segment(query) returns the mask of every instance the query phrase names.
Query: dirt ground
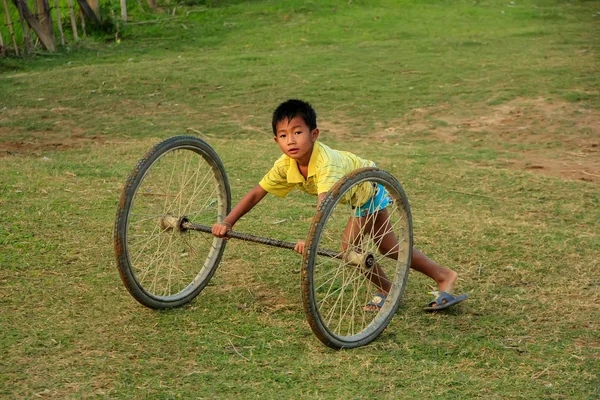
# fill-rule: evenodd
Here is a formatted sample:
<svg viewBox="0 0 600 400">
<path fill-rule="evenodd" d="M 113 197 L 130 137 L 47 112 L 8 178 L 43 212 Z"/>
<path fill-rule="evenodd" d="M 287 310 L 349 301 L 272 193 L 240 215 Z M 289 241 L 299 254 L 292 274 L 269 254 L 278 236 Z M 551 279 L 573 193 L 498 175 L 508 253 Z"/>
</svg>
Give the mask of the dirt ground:
<svg viewBox="0 0 600 400">
<path fill-rule="evenodd" d="M 42 153 L 49 151 L 62 151 L 76 148 L 80 148 L 86 145 L 93 144 L 103 144 L 107 141 L 101 136 L 91 136 L 87 137 L 77 134 L 65 137 L 46 133 L 40 134 L 36 133 L 32 133 L 29 138 L 24 140 L 0 142 L 0 157 L 11 155 L 42 155 Z M 0 128 L 0 137 L 4 135 L 3 131 L 7 128 Z"/>
<path fill-rule="evenodd" d="M 421 136 L 420 140 L 436 140 L 448 143 L 477 142 L 480 147 L 491 148 L 513 155 L 506 158 L 507 167 L 555 177 L 600 183 L 600 111 L 582 108 L 576 104 L 566 102 L 548 101 L 542 98 L 532 99 L 519 98 L 507 103 L 473 111 L 458 110 L 447 104 L 429 108 L 417 108 L 388 126 L 383 126 L 373 134 L 384 142 L 394 141 L 405 136 L 407 142 L 416 135 Z M 320 127 L 339 137 L 344 135 L 345 129 L 333 124 L 325 124 Z"/>
<path fill-rule="evenodd" d="M 525 170 L 547 175 L 593 182 L 600 182 L 600 113 L 587 109 L 579 108 L 574 104 L 563 102 L 548 102 L 543 99 L 520 99 L 492 108 L 490 113 L 472 118 L 459 118 L 439 112 L 436 117 L 445 123 L 432 130 L 434 136 L 442 140 L 452 141 L 462 133 L 470 133 L 471 140 L 481 140 L 486 147 L 501 149 L 512 144 L 510 151 L 519 153 L 522 157 L 518 160 L 508 160 L 510 168 Z"/>
<path fill-rule="evenodd" d="M 429 108 L 417 108 L 388 126 L 383 126 L 372 134 L 384 141 L 393 141 L 403 137 L 409 138 L 417 134 L 422 135 L 423 139 L 436 140 L 449 143 L 458 143 L 462 141 L 477 142 L 482 146 L 514 154 L 506 159 L 507 167 L 519 170 L 526 170 L 533 173 L 591 182 L 600 183 L 600 111 L 580 107 L 578 104 L 556 101 L 548 101 L 542 98 L 532 99 L 519 98 L 504 104 L 473 111 L 469 115 L 446 104 Z M 50 130 L 31 130 L 19 133 L 8 127 L 0 127 L 0 157 L 20 155 L 41 155 L 47 151 L 59 151 L 88 146 L 109 143 L 105 137 L 99 135 L 89 136 L 80 128 L 75 128 L 61 118 L 62 110 L 46 110 L 46 119 L 49 112 L 58 116 Z M 324 122 L 319 125 L 322 130 L 339 137 L 346 135 L 348 130 L 338 124 Z M 3 117 L 11 118 L 10 113 L 6 112 Z"/>
</svg>

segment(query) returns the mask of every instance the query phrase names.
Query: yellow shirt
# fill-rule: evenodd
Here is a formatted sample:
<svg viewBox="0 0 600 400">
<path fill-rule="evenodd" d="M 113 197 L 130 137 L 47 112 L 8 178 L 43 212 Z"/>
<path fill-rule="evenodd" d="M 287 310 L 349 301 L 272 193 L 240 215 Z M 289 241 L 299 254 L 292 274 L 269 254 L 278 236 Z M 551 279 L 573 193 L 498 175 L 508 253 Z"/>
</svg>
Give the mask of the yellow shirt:
<svg viewBox="0 0 600 400">
<path fill-rule="evenodd" d="M 299 171 L 297 161 L 284 154 L 276 161 L 271 169 L 262 179 L 259 184 L 264 190 L 279 197 L 285 197 L 295 187 L 304 192 L 312 195 L 316 195 L 326 192 L 340 179 L 345 175 L 359 168 L 368 167 L 375 167 L 375 163 L 361 158 L 349 152 L 335 150 L 317 141 L 314 145 L 308 167 L 307 180 Z M 364 184 L 354 188 L 342 202 L 349 203 L 356 207 L 360 206 L 372 197 L 373 189 L 371 184 Z"/>
</svg>

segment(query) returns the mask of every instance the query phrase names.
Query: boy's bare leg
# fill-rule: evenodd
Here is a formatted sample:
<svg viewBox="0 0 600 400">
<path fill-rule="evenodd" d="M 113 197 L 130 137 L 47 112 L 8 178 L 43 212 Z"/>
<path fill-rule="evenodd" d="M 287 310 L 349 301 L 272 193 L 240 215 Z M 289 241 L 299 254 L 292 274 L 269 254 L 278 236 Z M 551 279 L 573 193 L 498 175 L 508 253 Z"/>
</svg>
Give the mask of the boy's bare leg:
<svg viewBox="0 0 600 400">
<path fill-rule="evenodd" d="M 437 283 L 439 291 L 443 291 L 452 294 L 455 282 L 458 276 L 458 275 L 455 271 L 442 267 L 423 254 L 420 250 L 413 248 L 412 257 L 411 268 L 424 274 L 431 278 Z"/>
<path fill-rule="evenodd" d="M 458 276 L 456 272 L 441 266 L 430 259 L 417 249 L 413 247 L 412 254 L 411 268 L 424 274 L 431 278 L 437 283 L 439 291 L 443 291 L 448 293 L 452 293 L 455 282 Z M 375 221 L 374 232 L 378 235 L 383 235 L 379 244 L 379 251 L 384 254 L 394 259 L 398 259 L 398 241 L 390 225 L 388 211 L 385 209 L 378 212 Z"/>
<path fill-rule="evenodd" d="M 398 259 L 398 241 L 390 224 L 388 209 L 383 209 L 373 216 L 361 217 L 351 217 L 348 222 L 343 235 L 342 247 L 345 252 L 349 244 L 359 246 L 364 231 L 372 232 L 375 237 L 380 253 L 394 259 Z M 443 291 L 448 293 L 452 293 L 458 274 L 454 271 L 443 267 L 433 261 L 423 254 L 420 250 L 413 248 L 412 255 L 411 268 L 424 274 L 432 279 L 437 283 L 439 291 Z M 392 284 L 378 264 L 376 264 L 371 273 L 367 274 L 368 279 L 375 285 L 382 294 L 387 295 L 391 289 Z"/>
<path fill-rule="evenodd" d="M 368 217 L 351 217 L 348 222 L 343 235 L 342 242 L 342 250 L 346 251 L 349 244 L 360 247 L 360 243 L 362 232 L 369 229 L 369 225 Z M 379 265 L 376 263 L 371 272 L 366 274 L 367 278 L 375 285 L 382 294 L 387 295 L 391 289 L 392 284 L 391 283 Z"/>
</svg>

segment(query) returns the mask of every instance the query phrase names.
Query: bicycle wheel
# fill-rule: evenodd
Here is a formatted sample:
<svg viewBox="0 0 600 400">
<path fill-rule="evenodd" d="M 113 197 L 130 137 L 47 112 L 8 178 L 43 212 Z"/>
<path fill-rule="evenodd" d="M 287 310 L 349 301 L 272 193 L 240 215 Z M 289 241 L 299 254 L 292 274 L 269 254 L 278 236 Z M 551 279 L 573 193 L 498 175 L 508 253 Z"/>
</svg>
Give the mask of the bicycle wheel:
<svg viewBox="0 0 600 400">
<path fill-rule="evenodd" d="M 175 307 L 189 302 L 206 286 L 217 268 L 223 253 L 226 241 L 205 233 L 189 231 L 182 227 L 183 222 L 192 222 L 210 226 L 224 218 L 230 210 L 231 198 L 229 184 L 223 165 L 216 152 L 205 141 L 189 136 L 176 136 L 161 142 L 148 151 L 133 170 L 126 183 L 119 202 L 115 221 L 114 244 L 118 267 L 122 281 L 135 299 L 147 307 L 158 309 Z"/>
<path fill-rule="evenodd" d="M 362 168 L 347 175 L 332 187 L 322 202 L 314 218 L 306 243 L 302 272 L 303 304 L 311 329 L 324 344 L 335 349 L 354 348 L 368 344 L 383 331 L 399 307 L 408 276 L 412 252 L 412 222 L 408 201 L 402 186 L 390 173 L 374 168 Z M 351 203 L 359 201 L 354 197 L 358 188 L 366 185 L 373 194 L 382 186 L 386 190 L 378 201 L 390 203 L 378 212 L 369 212 L 364 216 L 357 216 Z M 373 306 L 366 307 L 375 294 L 387 292 L 387 297 L 381 309 L 373 311 Z"/>
</svg>

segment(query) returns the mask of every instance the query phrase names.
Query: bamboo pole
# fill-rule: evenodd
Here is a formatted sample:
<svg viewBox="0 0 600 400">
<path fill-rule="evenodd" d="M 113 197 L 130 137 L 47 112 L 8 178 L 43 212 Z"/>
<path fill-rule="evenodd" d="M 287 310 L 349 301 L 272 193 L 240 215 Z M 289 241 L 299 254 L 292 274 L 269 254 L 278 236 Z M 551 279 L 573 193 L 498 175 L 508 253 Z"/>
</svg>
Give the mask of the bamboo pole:
<svg viewBox="0 0 600 400">
<path fill-rule="evenodd" d="M 17 3 L 18 4 L 19 16 L 21 24 L 22 30 L 23 39 L 25 46 L 25 53 L 27 56 L 30 52 L 30 46 L 28 34 L 27 32 L 23 14 L 23 9 L 22 4 L 19 0 Z"/>
<path fill-rule="evenodd" d="M 4 45 L 4 41 L 0 30 L 0 56 L 4 57 L 6 53 L 5 47 Z"/>
<path fill-rule="evenodd" d="M 62 27 L 62 22 L 60 12 L 59 4 L 59 0 L 55 0 L 56 17 L 60 36 L 61 44 L 63 47 L 65 44 L 64 35 Z"/>
<path fill-rule="evenodd" d="M 78 41 L 79 39 L 77 31 L 77 28 L 75 16 L 73 8 L 73 4 L 72 0 L 68 0 L 69 12 L 70 14 L 71 24 L 75 41 Z"/>
<path fill-rule="evenodd" d="M 127 11 L 126 0 L 120 0 L 121 12 L 121 19 L 126 22 L 127 20 Z"/>
<path fill-rule="evenodd" d="M 11 36 L 16 55 L 19 56 L 19 51 L 14 32 L 13 27 L 13 26 L 8 10 L 7 1 L 3 0 L 3 2 L 6 18 L 7 25 L 9 29 L 9 32 Z"/>
<path fill-rule="evenodd" d="M 80 8 L 79 12 L 79 16 L 81 21 L 82 31 L 82 32 L 84 39 L 87 35 L 86 30 L 86 25 L 85 18 L 83 13 Z"/>
</svg>

